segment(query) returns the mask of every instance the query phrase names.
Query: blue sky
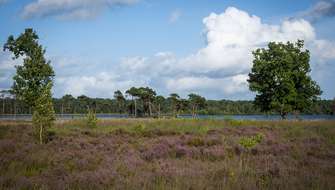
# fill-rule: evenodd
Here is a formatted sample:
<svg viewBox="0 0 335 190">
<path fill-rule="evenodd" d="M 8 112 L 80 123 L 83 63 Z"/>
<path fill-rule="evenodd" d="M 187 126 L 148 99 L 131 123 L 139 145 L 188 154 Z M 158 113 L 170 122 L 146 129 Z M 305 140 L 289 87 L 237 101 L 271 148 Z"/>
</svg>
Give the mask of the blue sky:
<svg viewBox="0 0 335 190">
<path fill-rule="evenodd" d="M 288 1 L 227 1 L 194 0 L 184 1 L 172 0 L 166 1 L 152 0 L 13 0 L 0 0 L 0 46 L 4 43 L 9 35 L 18 35 L 28 27 L 34 28 L 40 37 L 40 42 L 47 50 L 46 56 L 51 60 L 56 72 L 54 96 L 58 97 L 70 93 L 76 96 L 84 94 L 94 97 L 112 97 L 114 91 L 118 89 L 123 91 L 132 86 L 152 86 L 160 94 L 166 95 L 175 91 L 183 96 L 191 92 L 198 93 L 212 99 L 252 99 L 254 95 L 248 89 L 245 79 L 251 67 L 251 50 L 263 46 L 269 41 L 283 41 L 301 39 L 306 40 L 306 47 L 311 50 L 312 77 L 318 82 L 324 92 L 322 98 L 334 98 L 335 66 L 335 4 L 333 0 L 322 1 L 312 0 Z M 11 61 L 9 53 L 0 52 L 0 89 L 9 88 L 12 83 L 11 78 L 15 72 L 14 65 L 21 61 Z"/>
</svg>

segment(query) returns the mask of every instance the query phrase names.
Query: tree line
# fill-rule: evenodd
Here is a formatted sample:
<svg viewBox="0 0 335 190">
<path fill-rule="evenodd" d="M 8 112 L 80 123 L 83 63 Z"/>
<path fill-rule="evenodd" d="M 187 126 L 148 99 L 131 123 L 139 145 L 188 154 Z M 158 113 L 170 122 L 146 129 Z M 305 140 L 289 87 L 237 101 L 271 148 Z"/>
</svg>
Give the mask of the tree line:
<svg viewBox="0 0 335 190">
<path fill-rule="evenodd" d="M 86 114 L 89 107 L 97 113 L 126 114 L 131 116 L 135 116 L 135 103 L 136 101 L 137 117 L 149 116 L 150 112 L 147 102 L 143 104 L 143 100 L 136 96 L 131 97 L 131 96 L 118 90 L 114 94 L 114 98 L 93 98 L 83 95 L 76 97 L 69 95 L 65 95 L 60 98 L 53 98 L 52 100 L 54 108 L 56 114 Z M 197 109 L 196 114 L 207 115 L 234 114 L 263 114 L 259 108 L 255 106 L 254 101 L 248 100 L 205 100 L 204 104 L 201 104 Z M 168 97 L 156 96 L 150 100 L 151 110 L 151 116 L 168 115 L 172 116 L 175 111 L 175 114 L 192 114 L 192 105 L 188 99 L 179 98 L 178 94 L 173 94 Z M 0 114 L 32 114 L 32 109 L 27 104 L 17 99 L 7 91 L 0 91 Z M 311 106 L 304 110 L 301 114 L 335 114 L 335 99 L 333 100 L 316 100 Z M 266 113 L 270 114 L 279 114 L 274 111 Z"/>
</svg>

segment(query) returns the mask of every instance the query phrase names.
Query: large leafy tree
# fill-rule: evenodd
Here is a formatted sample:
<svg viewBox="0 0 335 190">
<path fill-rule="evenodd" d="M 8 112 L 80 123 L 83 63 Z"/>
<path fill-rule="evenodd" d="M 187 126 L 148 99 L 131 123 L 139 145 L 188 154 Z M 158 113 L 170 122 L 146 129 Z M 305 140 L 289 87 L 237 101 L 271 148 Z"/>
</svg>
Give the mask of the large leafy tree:
<svg viewBox="0 0 335 190">
<path fill-rule="evenodd" d="M 38 42 L 39 37 L 34 30 L 29 28 L 17 38 L 15 39 L 12 35 L 8 37 L 7 43 L 4 46 L 4 51 L 8 50 L 14 54 L 13 59 L 23 58 L 23 65 L 16 66 L 16 74 L 13 78 L 14 82 L 12 89 L 17 98 L 23 101 L 34 109 L 37 100 L 43 92 L 43 91 L 50 82 L 52 86 L 53 77 L 55 75 L 49 61 L 44 58 L 45 50 Z"/>
<path fill-rule="evenodd" d="M 309 65 L 310 57 L 310 52 L 304 49 L 304 43 L 301 39 L 295 43 L 287 42 L 286 44 L 282 43 L 270 42 L 267 49 L 261 48 L 253 51 L 254 60 L 253 61 L 253 65 L 248 81 L 250 90 L 256 92 L 255 104 L 263 111 L 274 111 L 279 112 L 282 118 L 285 118 L 287 114 L 293 111 L 302 111 L 310 106 L 313 101 L 317 99 L 322 92 L 316 82 L 312 80 L 309 74 L 311 70 Z"/>
<path fill-rule="evenodd" d="M 12 87 L 12 91 L 19 100 L 22 100 L 33 109 L 33 122 L 35 127 L 39 133 L 40 142 L 43 143 L 45 140 L 46 128 L 52 125 L 54 118 L 54 113 L 52 101 L 51 90 L 53 83 L 54 72 L 49 62 L 44 58 L 45 50 L 38 42 L 39 37 L 34 30 L 29 28 L 17 38 L 10 36 L 4 46 L 4 51 L 8 50 L 14 54 L 13 59 L 23 58 L 23 65 L 16 66 L 16 75 L 13 77 L 14 83 Z"/>
</svg>

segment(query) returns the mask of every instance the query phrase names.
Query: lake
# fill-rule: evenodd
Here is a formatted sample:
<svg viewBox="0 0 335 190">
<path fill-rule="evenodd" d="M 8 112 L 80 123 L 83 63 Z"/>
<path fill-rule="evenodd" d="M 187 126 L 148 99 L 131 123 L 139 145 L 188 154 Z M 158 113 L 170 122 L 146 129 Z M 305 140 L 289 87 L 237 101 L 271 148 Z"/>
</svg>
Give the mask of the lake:
<svg viewBox="0 0 335 190">
<path fill-rule="evenodd" d="M 241 120 L 279 120 L 282 118 L 278 115 L 198 115 L 197 118 L 200 119 L 211 119 L 222 120 L 226 119 Z M 20 114 L 14 115 L 10 114 L 6 114 L 4 115 L 0 115 L 0 120 L 31 120 L 32 117 L 31 114 Z M 335 120 L 335 115 L 299 115 L 299 119 L 304 120 Z M 102 119 L 108 119 L 127 118 L 131 118 L 129 115 L 125 114 L 97 114 L 97 118 Z M 61 120 L 77 119 L 85 117 L 85 114 L 56 114 L 57 119 Z M 179 115 L 178 118 L 192 118 L 192 115 Z M 288 115 L 287 119 L 292 120 L 292 119 L 296 119 L 294 115 Z"/>
</svg>

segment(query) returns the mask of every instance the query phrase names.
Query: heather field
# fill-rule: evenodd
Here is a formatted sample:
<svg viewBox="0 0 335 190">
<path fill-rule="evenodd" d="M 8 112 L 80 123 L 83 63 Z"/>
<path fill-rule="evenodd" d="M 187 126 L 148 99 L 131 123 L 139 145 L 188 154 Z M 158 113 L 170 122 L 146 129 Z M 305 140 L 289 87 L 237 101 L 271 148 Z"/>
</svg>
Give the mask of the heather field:
<svg viewBox="0 0 335 190">
<path fill-rule="evenodd" d="M 50 131 L 48 143 L 40 145 L 33 135 L 33 130 L 31 124 L 26 122 L 0 121 L 0 189 L 335 189 L 335 121 L 244 121 L 226 120 L 222 121 L 214 120 L 168 119 L 116 119 L 99 121 L 96 128 L 88 128 L 83 120 L 59 121 Z"/>
</svg>

